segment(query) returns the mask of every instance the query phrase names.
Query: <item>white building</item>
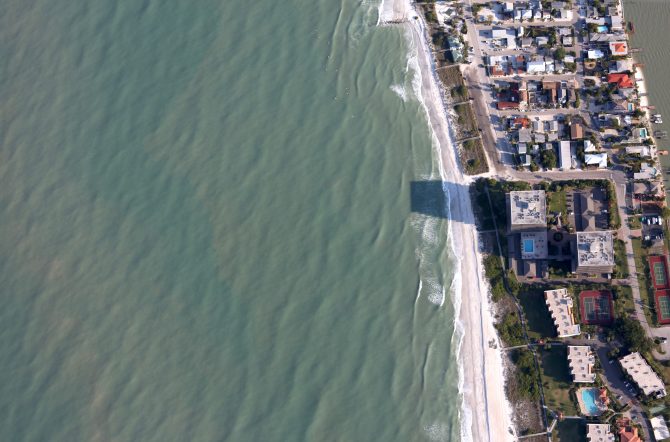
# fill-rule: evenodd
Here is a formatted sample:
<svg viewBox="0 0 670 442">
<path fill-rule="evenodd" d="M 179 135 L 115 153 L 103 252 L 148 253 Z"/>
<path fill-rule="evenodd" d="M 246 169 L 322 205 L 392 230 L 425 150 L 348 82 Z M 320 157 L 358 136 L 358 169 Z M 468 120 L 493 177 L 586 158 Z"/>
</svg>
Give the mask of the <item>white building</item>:
<svg viewBox="0 0 670 442">
<path fill-rule="evenodd" d="M 595 383 L 596 375 L 593 370 L 595 362 L 595 357 L 589 346 L 568 346 L 568 360 L 571 373 L 573 377 L 573 382 L 578 383 Z"/>
<path fill-rule="evenodd" d="M 585 154 L 585 164 L 588 166 L 596 166 L 602 169 L 608 167 L 607 160 L 607 153 L 597 153 L 593 154 L 591 153 Z"/>
<path fill-rule="evenodd" d="M 571 156 L 571 148 L 570 141 L 559 141 L 559 166 L 562 170 L 566 170 L 571 169 L 572 165 Z"/>
<path fill-rule="evenodd" d="M 644 358 L 636 351 L 618 360 L 624 370 L 633 380 L 646 396 L 653 397 L 664 397 L 666 394 L 665 386 L 662 379 L 656 374 Z"/>
<path fill-rule="evenodd" d="M 587 440 L 590 442 L 615 442 L 615 438 L 610 429 L 610 425 L 606 424 L 587 424 Z"/>
<path fill-rule="evenodd" d="M 592 50 L 588 50 L 587 53 L 587 58 L 590 59 L 600 59 L 604 57 L 604 53 L 600 50 L 599 49 L 596 49 Z"/>
<path fill-rule="evenodd" d="M 650 419 L 650 421 L 654 434 L 655 440 L 659 441 L 670 438 L 670 432 L 664 419 L 662 416 L 656 416 Z"/>
<path fill-rule="evenodd" d="M 566 289 L 557 289 L 545 291 L 545 301 L 556 327 L 558 337 L 566 337 L 579 335 L 581 333 L 579 324 L 575 324 L 572 311 L 573 305 L 573 301 Z"/>
<path fill-rule="evenodd" d="M 546 63 L 542 60 L 537 60 L 535 61 L 528 61 L 527 64 L 527 73 L 532 74 L 539 74 L 546 73 Z"/>
</svg>

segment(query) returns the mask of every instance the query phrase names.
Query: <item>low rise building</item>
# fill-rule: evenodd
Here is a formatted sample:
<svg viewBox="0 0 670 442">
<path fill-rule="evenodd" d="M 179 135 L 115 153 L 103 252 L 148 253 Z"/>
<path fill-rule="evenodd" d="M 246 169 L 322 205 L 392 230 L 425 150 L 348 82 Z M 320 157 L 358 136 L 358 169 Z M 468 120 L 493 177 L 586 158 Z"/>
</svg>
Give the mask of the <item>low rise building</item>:
<svg viewBox="0 0 670 442">
<path fill-rule="evenodd" d="M 639 352 L 634 352 L 618 360 L 624 371 L 630 376 L 633 381 L 642 391 L 645 396 L 660 398 L 666 396 L 666 392 L 664 382 L 653 370 L 646 360 L 641 356 Z"/>
<path fill-rule="evenodd" d="M 568 361 L 571 374 L 575 383 L 591 383 L 595 382 L 596 374 L 594 371 L 595 357 L 589 346 L 568 346 Z"/>
<path fill-rule="evenodd" d="M 610 428 L 610 424 L 593 424 L 589 423 L 587 426 L 587 434 L 586 434 L 588 442 L 615 442 L 615 438 Z"/>
<path fill-rule="evenodd" d="M 637 427 L 633 426 L 629 418 L 621 418 L 616 421 L 616 425 L 619 429 L 618 433 L 620 442 L 642 442 L 642 440 L 639 436 Z"/>
<path fill-rule="evenodd" d="M 664 418 L 660 415 L 654 417 L 650 419 L 650 424 L 651 424 L 655 439 L 658 441 L 666 440 L 666 439 L 670 438 L 670 431 L 668 428 Z"/>
<path fill-rule="evenodd" d="M 612 55 L 613 56 L 623 56 L 628 55 L 628 43 L 625 41 L 614 41 L 609 43 L 609 48 Z"/>
<path fill-rule="evenodd" d="M 507 196 L 507 200 L 509 219 L 509 228 L 510 232 L 516 232 L 533 230 L 537 230 L 539 227 L 546 228 L 546 195 L 544 190 L 533 190 L 529 191 L 512 191 Z"/>
<path fill-rule="evenodd" d="M 559 167 L 563 170 L 567 170 L 572 168 L 572 161 L 571 146 L 570 141 L 559 141 Z"/>
<path fill-rule="evenodd" d="M 585 165 L 587 166 L 596 167 L 602 169 L 608 168 L 608 160 L 607 153 L 603 152 L 601 153 L 591 153 L 585 154 Z"/>
<path fill-rule="evenodd" d="M 545 301 L 556 327 L 558 337 L 566 337 L 575 336 L 581 334 L 580 325 L 574 322 L 573 311 L 573 301 L 566 289 L 557 289 L 545 291 Z"/>
</svg>

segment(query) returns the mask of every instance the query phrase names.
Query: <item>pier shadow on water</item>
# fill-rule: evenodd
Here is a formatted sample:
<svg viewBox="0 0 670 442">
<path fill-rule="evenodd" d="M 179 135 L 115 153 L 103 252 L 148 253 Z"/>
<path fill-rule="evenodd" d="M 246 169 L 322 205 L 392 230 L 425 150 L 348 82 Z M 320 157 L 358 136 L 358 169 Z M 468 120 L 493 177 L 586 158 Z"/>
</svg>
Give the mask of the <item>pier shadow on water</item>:
<svg viewBox="0 0 670 442">
<path fill-rule="evenodd" d="M 432 217 L 446 219 L 463 222 L 460 210 L 449 210 L 450 198 L 454 198 L 457 195 L 469 195 L 469 191 L 468 187 L 461 184 L 439 180 L 427 180 L 425 181 L 412 181 L 410 184 L 410 198 L 411 212 L 418 213 Z M 458 202 L 451 201 L 451 207 L 458 205 Z"/>
</svg>

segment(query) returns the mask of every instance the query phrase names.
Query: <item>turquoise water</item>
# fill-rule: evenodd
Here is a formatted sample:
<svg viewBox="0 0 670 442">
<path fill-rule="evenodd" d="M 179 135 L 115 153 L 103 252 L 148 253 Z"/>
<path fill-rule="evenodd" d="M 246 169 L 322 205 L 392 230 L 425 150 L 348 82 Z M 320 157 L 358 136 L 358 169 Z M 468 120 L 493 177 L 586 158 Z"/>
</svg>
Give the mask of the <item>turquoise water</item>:
<svg viewBox="0 0 670 442">
<path fill-rule="evenodd" d="M 583 403 L 589 415 L 597 415 L 601 414 L 599 409 L 596 403 L 596 395 L 597 389 L 581 389 L 581 395 Z"/>
<path fill-rule="evenodd" d="M 403 29 L 377 26 L 376 4 L 347 0 L 340 2 L 262 1 L 239 3 L 205 0 L 197 2 L 4 0 L 0 24 L 2 39 L 0 182 L 0 325 L 0 363 L 5 381 L 0 385 L 0 440 L 21 441 L 399 440 L 459 440 L 459 408 L 446 220 L 412 211 L 411 183 L 439 180 L 424 112 L 412 91 L 412 71 Z"/>
</svg>

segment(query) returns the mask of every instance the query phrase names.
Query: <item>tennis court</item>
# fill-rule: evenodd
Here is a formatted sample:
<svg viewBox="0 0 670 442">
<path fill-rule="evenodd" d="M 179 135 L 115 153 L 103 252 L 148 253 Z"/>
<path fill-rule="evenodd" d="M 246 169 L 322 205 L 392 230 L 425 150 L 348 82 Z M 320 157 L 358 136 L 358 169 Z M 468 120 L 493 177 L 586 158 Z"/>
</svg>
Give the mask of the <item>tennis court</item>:
<svg viewBox="0 0 670 442">
<path fill-rule="evenodd" d="M 666 261 L 666 256 L 651 256 L 648 258 L 649 262 L 649 266 L 652 278 L 652 282 L 655 289 L 670 289 L 670 285 L 668 285 L 668 275 Z"/>
<path fill-rule="evenodd" d="M 662 324 L 670 324 L 670 290 L 662 290 L 656 292 L 655 297 L 658 323 Z"/>
<path fill-rule="evenodd" d="M 611 292 L 604 290 L 596 290 L 592 291 L 584 291 L 579 294 L 580 304 L 581 322 L 585 324 L 596 324 L 603 325 L 610 324 L 614 318 L 613 309 L 613 300 Z"/>
</svg>

